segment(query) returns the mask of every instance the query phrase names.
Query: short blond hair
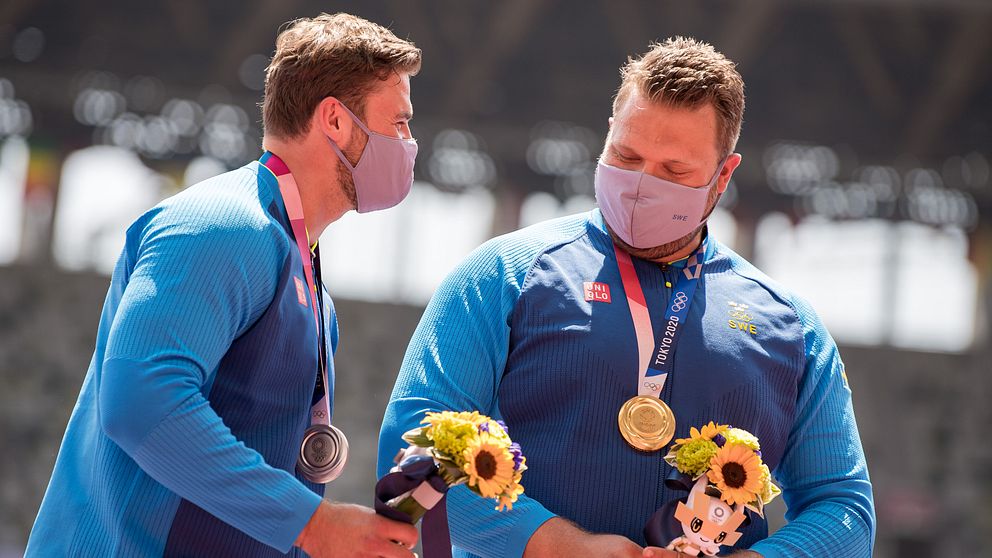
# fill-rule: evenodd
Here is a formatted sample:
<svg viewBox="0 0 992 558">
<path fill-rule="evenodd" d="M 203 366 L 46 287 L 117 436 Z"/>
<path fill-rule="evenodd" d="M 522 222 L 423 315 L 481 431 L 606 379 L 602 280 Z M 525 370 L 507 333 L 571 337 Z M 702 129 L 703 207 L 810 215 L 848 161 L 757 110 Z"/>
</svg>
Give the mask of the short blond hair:
<svg viewBox="0 0 992 558">
<path fill-rule="evenodd" d="M 384 80 L 394 73 L 415 75 L 421 66 L 421 50 L 412 43 L 398 38 L 387 28 L 353 15 L 344 13 L 328 14 L 324 13 L 314 18 L 301 18 L 288 23 L 276 39 L 276 50 L 266 72 L 264 96 L 262 104 L 263 123 L 266 134 L 286 138 L 298 137 L 308 131 L 311 117 L 319 102 L 329 96 L 336 97 L 358 115 L 364 115 L 364 98 L 374 88 L 377 80 Z"/>
<path fill-rule="evenodd" d="M 718 150 L 724 158 L 733 151 L 739 138 L 745 105 L 743 80 L 732 62 L 707 43 L 684 37 L 674 37 L 659 43 L 652 43 L 649 51 L 639 58 L 630 58 L 621 69 L 622 80 L 613 104 L 614 114 L 635 89 L 648 99 L 676 107 L 697 108 L 707 102 L 716 109 L 718 123 Z"/>
</svg>

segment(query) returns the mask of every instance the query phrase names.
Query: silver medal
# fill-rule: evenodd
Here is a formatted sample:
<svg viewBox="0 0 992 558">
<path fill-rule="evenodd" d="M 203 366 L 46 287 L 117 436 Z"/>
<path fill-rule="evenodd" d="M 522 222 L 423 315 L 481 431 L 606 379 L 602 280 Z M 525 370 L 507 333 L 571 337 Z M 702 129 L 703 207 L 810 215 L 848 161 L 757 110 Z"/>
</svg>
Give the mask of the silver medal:
<svg viewBox="0 0 992 558">
<path fill-rule="evenodd" d="M 337 478 L 342 472 L 347 461 L 349 445 L 346 437 L 339 429 L 331 425 L 316 424 L 309 427 L 306 431 L 302 442 L 297 464 L 297 469 L 306 479 L 319 484 L 326 484 Z"/>
</svg>

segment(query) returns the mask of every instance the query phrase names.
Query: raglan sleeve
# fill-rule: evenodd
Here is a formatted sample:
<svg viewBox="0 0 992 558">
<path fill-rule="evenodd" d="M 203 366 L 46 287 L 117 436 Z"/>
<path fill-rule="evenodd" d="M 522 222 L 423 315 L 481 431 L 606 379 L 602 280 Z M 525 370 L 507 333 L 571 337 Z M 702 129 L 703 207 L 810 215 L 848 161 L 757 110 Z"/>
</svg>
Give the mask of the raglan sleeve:
<svg viewBox="0 0 992 558">
<path fill-rule="evenodd" d="M 285 256 L 272 231 L 238 219 L 237 213 L 197 222 L 166 208 L 140 230 L 128 232 L 134 238 L 133 265 L 109 333 L 99 388 L 99 414 L 103 431 L 149 475 L 170 490 L 259 541 L 286 553 L 322 500 L 288 472 L 268 465 L 260 454 L 236 438 L 204 396 L 220 362 L 233 340 L 256 320 L 271 301 Z"/>
<path fill-rule="evenodd" d="M 789 436 L 787 448 L 773 475 L 782 488 L 787 511 L 787 525 L 766 539 L 752 546 L 752 550 L 767 558 L 782 558 L 843 556 L 853 558 L 871 556 L 874 542 L 875 520 L 872 489 L 852 403 L 852 394 L 837 346 L 814 311 L 806 302 L 796 299 L 793 304 L 803 325 L 805 356 L 805 368 L 800 385 L 796 419 Z"/>
<path fill-rule="evenodd" d="M 379 440 L 378 475 L 383 477 L 393 465 L 393 458 L 406 445 L 401 438 L 403 433 L 419 425 L 427 411 L 478 411 L 498 418 L 497 389 L 508 355 L 511 312 L 518 298 L 525 271 L 514 268 L 491 241 L 475 252 L 443 281 L 427 307 L 408 348 L 385 414 Z M 448 491 L 447 501 L 449 524 L 454 545 L 480 556 L 516 557 L 522 555 L 532 533 L 554 515 L 537 501 L 522 494 L 511 511 L 497 512 L 493 500 L 480 498 L 462 485 Z"/>
</svg>

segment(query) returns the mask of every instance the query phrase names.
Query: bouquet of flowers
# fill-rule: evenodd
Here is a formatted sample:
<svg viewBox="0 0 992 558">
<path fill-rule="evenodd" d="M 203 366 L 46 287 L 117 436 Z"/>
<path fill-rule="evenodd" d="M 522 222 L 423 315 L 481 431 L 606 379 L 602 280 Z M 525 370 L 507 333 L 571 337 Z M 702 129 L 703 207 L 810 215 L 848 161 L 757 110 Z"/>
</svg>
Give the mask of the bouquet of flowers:
<svg viewBox="0 0 992 558">
<path fill-rule="evenodd" d="M 677 503 L 675 517 L 682 527 L 682 535 L 670 541 L 666 547 L 694 556 L 716 556 L 721 544 L 733 545 L 742 535 L 735 531 L 746 519 L 745 509 L 763 517 L 763 507 L 781 493 L 780 489 L 772 482 L 769 468 L 762 461 L 759 442 L 755 436 L 744 430 L 711 422 L 700 429 L 690 428 L 690 438 L 677 439 L 664 459 L 686 482 L 671 483 L 690 491 L 688 498 Z"/>
<path fill-rule="evenodd" d="M 780 490 L 771 480 L 769 468 L 762 462 L 759 441 L 755 436 L 744 430 L 711 422 L 700 429 L 691 427 L 689 438 L 677 439 L 664 459 L 669 464 L 690 477 L 695 481 L 705 474 L 710 484 L 721 493 L 720 498 L 728 504 L 745 506 L 763 517 L 763 506 L 780 494 Z"/>
<path fill-rule="evenodd" d="M 396 465 L 380 484 L 394 475 L 400 475 L 409 480 L 410 489 L 396 495 L 387 491 L 376 495 L 389 508 L 406 514 L 411 523 L 415 523 L 440 501 L 448 488 L 462 484 L 483 498 L 493 498 L 499 511 L 511 509 L 524 489 L 519 482 L 527 466 L 527 460 L 520 451 L 520 446 L 511 440 L 502 421 L 494 420 L 478 413 L 444 411 L 439 413 L 428 413 L 421 426 L 404 434 L 402 439 L 411 445 L 396 456 Z"/>
</svg>

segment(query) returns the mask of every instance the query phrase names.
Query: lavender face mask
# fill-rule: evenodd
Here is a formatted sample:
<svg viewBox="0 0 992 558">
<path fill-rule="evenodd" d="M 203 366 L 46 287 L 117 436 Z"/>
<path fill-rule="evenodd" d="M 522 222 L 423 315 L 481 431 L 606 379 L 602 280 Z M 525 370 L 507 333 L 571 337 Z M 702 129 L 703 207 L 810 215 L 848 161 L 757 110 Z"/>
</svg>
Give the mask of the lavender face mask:
<svg viewBox="0 0 992 558">
<path fill-rule="evenodd" d="M 412 186 L 414 175 L 414 166 L 418 148 L 416 140 L 391 137 L 371 131 L 351 110 L 340 104 L 354 121 L 368 136 L 368 141 L 357 165 L 352 166 L 337 145 L 328 138 L 329 142 L 341 161 L 351 172 L 355 185 L 358 213 L 363 213 L 390 208 L 400 203 L 408 194 Z"/>
<path fill-rule="evenodd" d="M 682 185 L 641 172 L 621 169 L 599 161 L 595 178 L 595 192 L 597 201 L 606 222 L 625 244 L 640 249 L 654 248 L 677 240 L 691 233 L 709 216 L 705 214 L 709 190 L 715 186 L 722 164 L 706 186 L 697 188 Z"/>
</svg>

